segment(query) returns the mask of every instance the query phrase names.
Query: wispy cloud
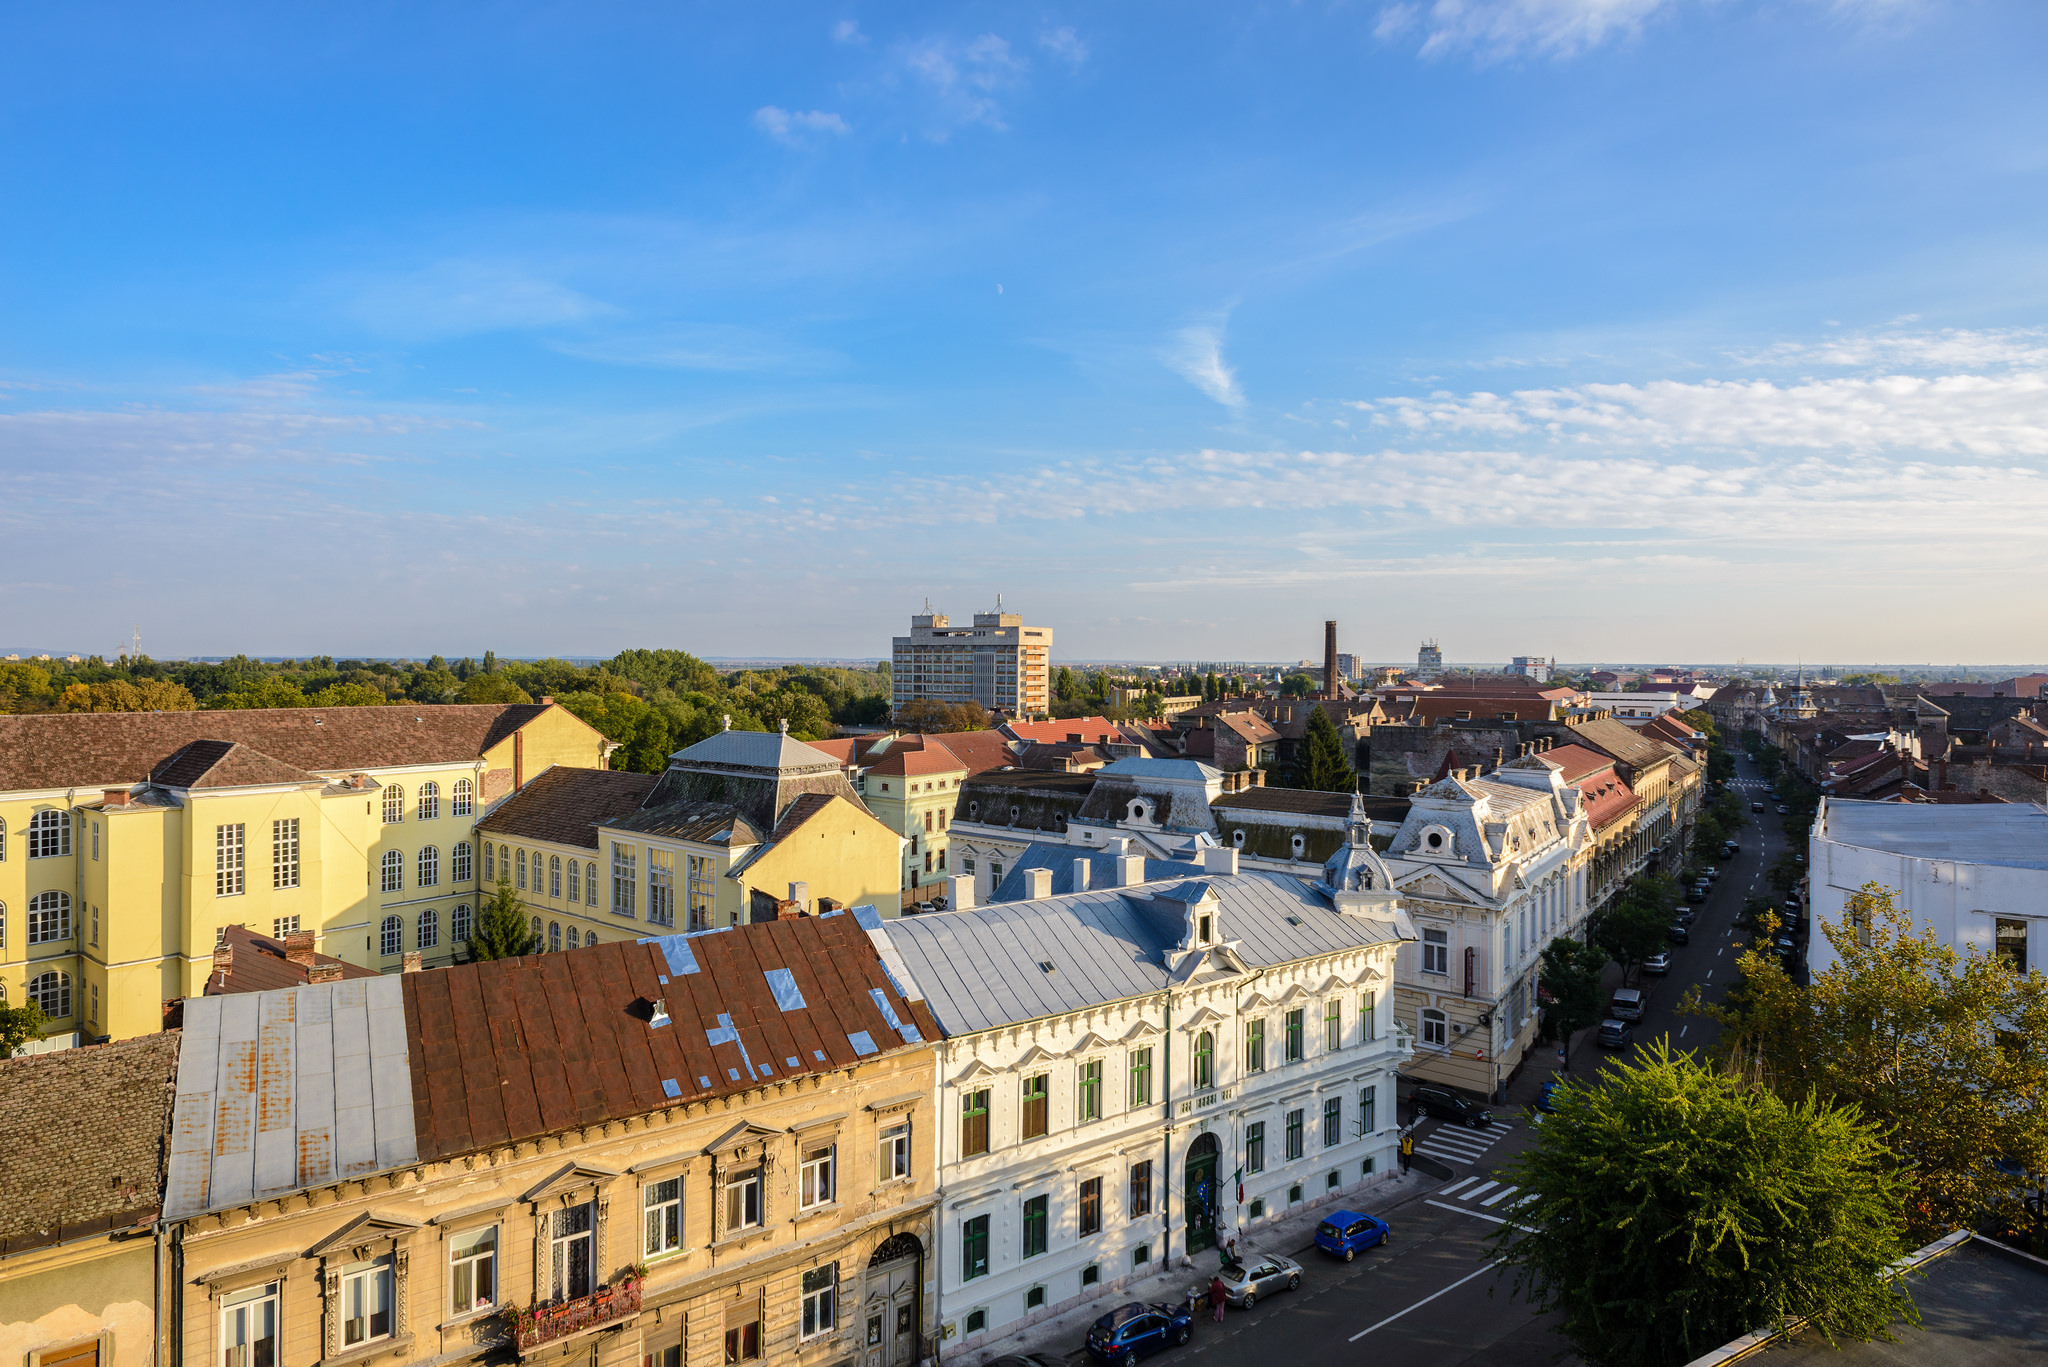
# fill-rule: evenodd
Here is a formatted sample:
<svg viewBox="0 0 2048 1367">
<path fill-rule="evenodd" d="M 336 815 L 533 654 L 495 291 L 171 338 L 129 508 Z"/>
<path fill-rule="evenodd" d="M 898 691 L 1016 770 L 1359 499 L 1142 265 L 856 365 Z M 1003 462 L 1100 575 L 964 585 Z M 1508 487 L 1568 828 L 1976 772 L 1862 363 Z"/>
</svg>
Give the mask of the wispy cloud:
<svg viewBox="0 0 2048 1367">
<path fill-rule="evenodd" d="M 1000 132 L 1008 129 L 996 95 L 1021 85 L 1030 63 L 1015 53 L 1006 39 L 988 32 L 965 42 L 932 37 L 906 46 L 899 54 L 900 65 L 929 96 L 936 121 L 928 129 L 928 136 L 942 141 L 954 127 L 981 125 Z"/>
<path fill-rule="evenodd" d="M 868 39 L 861 30 L 857 21 L 852 19 L 844 19 L 835 24 L 832 32 L 833 40 L 838 44 L 859 45 L 867 43 Z"/>
<path fill-rule="evenodd" d="M 1676 0 L 1411 0 L 1381 9 L 1374 34 L 1384 42 L 1408 42 L 1419 37 L 1418 54 L 1426 59 L 1468 53 L 1484 63 L 1524 56 L 1569 59 L 1610 42 L 1635 36 L 1650 17 L 1673 6 Z"/>
<path fill-rule="evenodd" d="M 1216 324 L 1198 324 L 1182 328 L 1164 354 L 1167 365 L 1213 400 L 1233 409 L 1242 409 L 1246 399 L 1237 383 L 1235 371 L 1225 361 L 1223 355 L 1223 328 Z"/>
<path fill-rule="evenodd" d="M 347 298 L 343 309 L 376 333 L 408 341 L 424 341 L 585 321 L 613 312 L 613 307 L 513 260 L 452 258 L 409 271 L 343 280 L 337 286 Z"/>
<path fill-rule="evenodd" d="M 823 111 L 793 111 L 770 105 L 756 110 L 753 116 L 754 125 L 768 136 L 788 146 L 797 147 L 811 145 L 809 134 L 847 135 L 852 130 L 840 114 Z"/>
<path fill-rule="evenodd" d="M 1077 68 L 1088 59 L 1089 49 L 1071 26 L 1062 26 L 1041 34 L 1039 41 L 1042 47 L 1056 59 Z"/>
</svg>

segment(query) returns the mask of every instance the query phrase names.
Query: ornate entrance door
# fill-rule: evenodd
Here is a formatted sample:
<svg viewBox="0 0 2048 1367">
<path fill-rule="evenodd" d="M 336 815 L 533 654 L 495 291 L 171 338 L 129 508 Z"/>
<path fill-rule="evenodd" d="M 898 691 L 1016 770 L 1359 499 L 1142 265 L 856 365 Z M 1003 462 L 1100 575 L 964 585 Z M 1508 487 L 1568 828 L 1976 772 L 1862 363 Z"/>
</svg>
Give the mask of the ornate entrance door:
<svg viewBox="0 0 2048 1367">
<path fill-rule="evenodd" d="M 921 1271 L 922 1246 L 914 1235 L 899 1234 L 884 1242 L 873 1255 L 865 1276 L 861 1303 L 863 1367 L 911 1367 L 918 1359 L 921 1336 L 918 1311 L 919 1278 Z"/>
<path fill-rule="evenodd" d="M 1205 1134 L 1198 1137 L 1191 1146 L 1187 1160 L 1184 1191 L 1187 1244 L 1187 1253 L 1191 1255 L 1216 1246 L 1216 1232 L 1218 1146 L 1214 1135 Z"/>
</svg>

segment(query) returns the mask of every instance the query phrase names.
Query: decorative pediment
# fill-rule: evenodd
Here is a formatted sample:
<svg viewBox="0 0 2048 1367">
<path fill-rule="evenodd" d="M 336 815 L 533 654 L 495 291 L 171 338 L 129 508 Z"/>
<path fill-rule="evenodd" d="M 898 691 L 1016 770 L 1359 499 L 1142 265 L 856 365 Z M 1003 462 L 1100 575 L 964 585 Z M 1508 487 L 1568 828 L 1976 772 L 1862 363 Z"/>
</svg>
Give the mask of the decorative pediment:
<svg viewBox="0 0 2048 1367">
<path fill-rule="evenodd" d="M 1304 999 L 1310 995 L 1304 987 L 1297 982 L 1291 986 L 1278 1000 L 1278 1005 L 1284 1006 L 1292 1002 Z"/>
<path fill-rule="evenodd" d="M 1060 1057 L 1040 1045 L 1033 1043 L 1016 1061 L 1016 1065 L 1026 1065 L 1045 1060 L 1052 1060 Z"/>
<path fill-rule="evenodd" d="M 953 1079 L 955 1083 L 964 1082 L 980 1077 L 997 1075 L 998 1070 L 979 1058 L 974 1058 Z"/>
<path fill-rule="evenodd" d="M 1375 966 L 1368 964 L 1353 981 L 1354 985 L 1362 985 L 1367 983 L 1384 981 L 1386 976 L 1384 972 Z"/>
<path fill-rule="evenodd" d="M 1401 890 L 1408 895 L 1438 900 L 1467 901 L 1472 900 L 1465 889 L 1454 886 L 1435 873 L 1430 873 L 1403 886 Z"/>
<path fill-rule="evenodd" d="M 1275 1003 L 1263 993 L 1255 991 L 1245 998 L 1240 999 L 1237 1005 L 1240 1012 L 1249 1012 L 1270 1007 Z"/>
<path fill-rule="evenodd" d="M 1069 1056 L 1074 1056 L 1103 1051 L 1111 1047 L 1111 1042 L 1091 1030 L 1068 1051 Z"/>
<path fill-rule="evenodd" d="M 552 1195 L 571 1192 L 594 1183 L 606 1182 L 620 1175 L 618 1170 L 598 1165 L 571 1161 L 563 1165 L 552 1174 L 525 1192 L 522 1198 L 527 1201 L 540 1201 Z"/>
<path fill-rule="evenodd" d="M 1226 1017 L 1207 1006 L 1203 1006 L 1179 1025 L 1185 1029 L 1193 1029 L 1224 1021 Z"/>
<path fill-rule="evenodd" d="M 305 1251 L 303 1256 L 309 1258 L 319 1257 L 335 1249 L 351 1249 L 386 1239 L 402 1237 L 421 1227 L 420 1222 L 395 1216 L 381 1215 L 373 1211 L 364 1213 L 347 1222 Z"/>
<path fill-rule="evenodd" d="M 749 1121 L 742 1121 L 729 1129 L 701 1151 L 707 1155 L 717 1155 L 747 1143 L 766 1143 L 783 1139 L 783 1131 L 759 1125 Z"/>
<path fill-rule="evenodd" d="M 1339 976 L 1331 973 L 1320 985 L 1317 989 L 1317 993 L 1323 995 L 1341 991 L 1351 985 Z"/>
<path fill-rule="evenodd" d="M 1148 1020 L 1141 1019 L 1121 1037 L 1124 1042 L 1129 1042 L 1158 1035 L 1162 1031 Z"/>
</svg>

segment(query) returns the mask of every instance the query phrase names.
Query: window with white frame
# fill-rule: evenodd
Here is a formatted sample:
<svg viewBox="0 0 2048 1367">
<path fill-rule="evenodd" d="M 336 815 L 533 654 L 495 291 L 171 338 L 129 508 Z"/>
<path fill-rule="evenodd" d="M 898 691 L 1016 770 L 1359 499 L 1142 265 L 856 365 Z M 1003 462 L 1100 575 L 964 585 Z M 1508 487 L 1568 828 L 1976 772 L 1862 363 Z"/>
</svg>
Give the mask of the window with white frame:
<svg viewBox="0 0 2048 1367">
<path fill-rule="evenodd" d="M 451 917 L 451 941 L 457 944 L 469 942 L 473 935 L 473 910 L 465 903 L 456 907 Z"/>
<path fill-rule="evenodd" d="M 1376 1129 L 1376 1086 L 1368 1086 L 1361 1089 L 1359 1100 L 1359 1123 L 1361 1135 L 1371 1135 Z"/>
<path fill-rule="evenodd" d="M 281 941 L 288 935 L 297 932 L 300 928 L 301 916 L 293 915 L 284 917 L 278 917 L 273 919 L 273 938 Z"/>
<path fill-rule="evenodd" d="M 559 856 L 549 856 L 549 875 L 548 896 L 552 899 L 559 899 L 562 895 L 562 875 L 561 860 Z"/>
<path fill-rule="evenodd" d="M 567 863 L 567 883 L 566 900 L 573 904 L 581 901 L 580 862 L 572 858 Z"/>
<path fill-rule="evenodd" d="M 1078 1064 L 1076 1074 L 1076 1123 L 1082 1123 L 1100 1119 L 1102 1115 L 1102 1076 L 1103 1066 L 1101 1060 L 1090 1060 Z"/>
<path fill-rule="evenodd" d="M 55 809 L 45 809 L 32 816 L 28 829 L 28 859 L 67 856 L 71 853 L 71 823 L 66 813 Z"/>
<path fill-rule="evenodd" d="M 59 891 L 47 891 L 30 899 L 28 903 L 28 943 L 32 945 L 68 940 L 72 937 L 71 916 L 71 900 L 69 894 Z"/>
<path fill-rule="evenodd" d="M 432 887 L 438 885 L 440 856 L 437 848 L 433 846 L 425 846 L 417 854 L 417 887 Z"/>
<path fill-rule="evenodd" d="M 346 1265 L 340 1271 L 340 1343 L 344 1350 L 392 1336 L 394 1307 L 392 1259 L 387 1255 L 371 1261 Z"/>
<path fill-rule="evenodd" d="M 405 794 L 402 785 L 392 784 L 384 787 L 381 806 L 381 817 L 383 824 L 397 824 L 402 822 L 404 817 Z"/>
<path fill-rule="evenodd" d="M 652 924 L 672 926 L 674 922 L 674 855 L 670 851 L 649 848 L 647 861 L 648 893 L 647 921 Z"/>
<path fill-rule="evenodd" d="M 95 819 L 91 824 L 91 859 L 97 862 L 100 858 L 100 823 Z"/>
<path fill-rule="evenodd" d="M 559 922 L 551 922 L 549 928 L 549 952 L 559 952 L 562 948 L 562 929 Z"/>
<path fill-rule="evenodd" d="M 714 865 L 711 856 L 686 856 L 688 930 L 693 931 L 712 929 L 713 911 L 715 894 Z"/>
<path fill-rule="evenodd" d="M 482 846 L 483 856 L 483 877 L 485 881 L 495 882 L 497 875 L 497 859 L 495 855 L 495 848 L 491 842 L 485 841 Z"/>
<path fill-rule="evenodd" d="M 1341 1119 L 1341 1097 L 1329 1097 L 1324 1099 L 1323 1110 L 1322 1141 L 1324 1147 L 1335 1147 L 1343 1142 Z"/>
<path fill-rule="evenodd" d="M 612 914 L 630 917 L 636 914 L 637 903 L 637 853 L 633 848 L 618 842 L 611 842 L 612 877 Z"/>
<path fill-rule="evenodd" d="M 1443 1011 L 1424 1007 L 1420 1012 L 1419 1020 L 1421 1042 L 1426 1046 L 1447 1047 L 1448 1027 L 1447 1016 Z"/>
<path fill-rule="evenodd" d="M 549 1232 L 549 1269 L 551 1298 L 558 1301 L 573 1299 L 589 1295 L 594 1291 L 593 1203 L 585 1202 L 554 1211 Z"/>
<path fill-rule="evenodd" d="M 474 784 L 469 778 L 456 780 L 451 791 L 451 815 L 457 817 L 467 817 L 474 814 Z"/>
<path fill-rule="evenodd" d="M 1325 1003 L 1325 1019 L 1326 1049 L 1332 1051 L 1342 1048 L 1342 1032 L 1341 1001 L 1334 998 Z"/>
<path fill-rule="evenodd" d="M 599 884 L 597 864 L 593 861 L 587 861 L 584 866 L 585 882 L 585 905 L 592 907 L 598 906 L 599 897 Z"/>
<path fill-rule="evenodd" d="M 1362 1042 L 1368 1044 L 1376 1040 L 1376 992 L 1369 990 L 1361 994 L 1359 1010 Z"/>
<path fill-rule="evenodd" d="M 280 1282 L 271 1282 L 228 1294 L 222 1301 L 220 1341 L 223 1367 L 278 1367 Z"/>
<path fill-rule="evenodd" d="M 909 1177 L 911 1169 L 911 1128 L 908 1120 L 884 1128 L 880 1134 L 879 1145 L 878 1180 L 885 1182 Z"/>
<path fill-rule="evenodd" d="M 522 847 L 514 854 L 514 886 L 520 890 L 525 890 L 527 886 L 527 853 Z"/>
<path fill-rule="evenodd" d="M 403 923 L 400 917 L 394 914 L 384 917 L 380 929 L 380 953 L 385 956 L 395 956 L 401 953 L 403 948 Z"/>
<path fill-rule="evenodd" d="M 380 890 L 385 893 L 402 891 L 403 865 L 403 855 L 401 851 L 389 850 L 382 855 L 380 861 Z"/>
<path fill-rule="evenodd" d="M 421 784 L 418 790 L 416 806 L 418 819 L 422 821 L 439 819 L 441 797 L 438 782 L 429 781 Z"/>
<path fill-rule="evenodd" d="M 279 889 L 300 887 L 300 824 L 297 818 L 273 820 L 273 887 Z"/>
<path fill-rule="evenodd" d="M 5 863 L 7 855 L 7 826 L 4 818 L 0 818 L 0 863 Z"/>
<path fill-rule="evenodd" d="M 429 907 L 418 914 L 416 928 L 416 946 L 423 950 L 437 947 L 439 940 L 439 923 L 437 910 Z"/>
<path fill-rule="evenodd" d="M 449 1241 L 451 1315 L 464 1316 L 496 1304 L 497 1282 L 497 1227 L 494 1225 L 457 1235 Z"/>
<path fill-rule="evenodd" d="M 806 1148 L 803 1153 L 799 1178 L 799 1207 L 806 1209 L 830 1203 L 835 1199 L 836 1186 L 835 1173 L 836 1146 L 825 1145 Z"/>
<path fill-rule="evenodd" d="M 30 980 L 27 989 L 28 998 L 42 1010 L 45 1015 L 53 1020 L 65 1019 L 71 1015 L 71 976 L 59 970 L 49 970 Z"/>
<path fill-rule="evenodd" d="M 764 1219 L 761 1170 L 754 1168 L 729 1174 L 724 1183 L 724 1230 L 729 1231 L 762 1226 Z"/>
<path fill-rule="evenodd" d="M 1424 929 L 1422 937 L 1422 972 L 1434 974 L 1448 974 L 1448 933 L 1443 930 Z"/>
<path fill-rule="evenodd" d="M 245 843 L 243 823 L 221 824 L 216 827 L 216 896 L 240 896 L 245 890 Z"/>
<path fill-rule="evenodd" d="M 531 929 L 534 947 L 532 952 L 540 952 L 543 946 L 545 929 L 543 919 L 537 916 L 531 919 Z"/>
<path fill-rule="evenodd" d="M 465 883 L 471 880 L 473 867 L 473 855 L 471 843 L 465 841 L 456 843 L 451 852 L 451 881 L 457 883 Z"/>
<path fill-rule="evenodd" d="M 802 1284 L 801 1338 L 808 1339 L 832 1330 L 836 1324 L 836 1262 L 803 1272 Z"/>
<path fill-rule="evenodd" d="M 644 1189 L 644 1232 L 643 1255 L 652 1258 L 674 1252 L 681 1247 L 681 1182 L 679 1177 L 648 1183 Z"/>
</svg>

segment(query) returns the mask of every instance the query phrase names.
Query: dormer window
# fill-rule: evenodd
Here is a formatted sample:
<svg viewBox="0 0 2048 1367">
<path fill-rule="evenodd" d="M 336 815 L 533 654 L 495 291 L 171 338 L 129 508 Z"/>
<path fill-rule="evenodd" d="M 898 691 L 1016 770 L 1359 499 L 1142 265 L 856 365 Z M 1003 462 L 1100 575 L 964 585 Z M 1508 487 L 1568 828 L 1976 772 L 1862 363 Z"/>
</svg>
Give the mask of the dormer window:
<svg viewBox="0 0 2048 1367">
<path fill-rule="evenodd" d="M 1241 827 L 1232 831 L 1232 836 L 1233 848 L 1242 849 L 1245 843 L 1246 833 Z"/>
<path fill-rule="evenodd" d="M 1210 915 L 1205 914 L 1198 917 L 1198 932 L 1197 939 L 1198 943 L 1206 944 L 1210 942 L 1212 933 L 1212 919 Z"/>
<path fill-rule="evenodd" d="M 1299 858 L 1304 854 L 1306 845 L 1305 836 L 1299 833 L 1294 833 L 1291 838 L 1291 850 L 1294 857 Z"/>
</svg>

